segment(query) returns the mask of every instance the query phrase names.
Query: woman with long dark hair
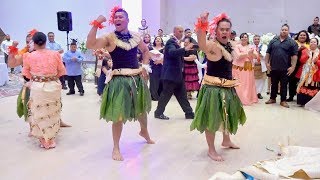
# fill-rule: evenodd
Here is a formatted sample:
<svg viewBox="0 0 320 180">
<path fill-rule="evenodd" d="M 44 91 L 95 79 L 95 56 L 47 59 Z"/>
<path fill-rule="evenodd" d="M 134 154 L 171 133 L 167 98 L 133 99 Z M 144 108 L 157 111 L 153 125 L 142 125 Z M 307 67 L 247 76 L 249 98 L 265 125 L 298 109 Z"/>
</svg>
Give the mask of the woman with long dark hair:
<svg viewBox="0 0 320 180">
<path fill-rule="evenodd" d="M 299 82 L 302 71 L 302 68 L 308 59 L 307 53 L 305 53 L 309 50 L 310 46 L 309 47 L 310 39 L 308 33 L 304 30 L 303 30 L 299 32 L 295 38 L 295 40 L 298 45 L 298 57 L 296 66 L 295 70 L 289 77 L 289 97 L 287 100 L 288 102 L 293 101 L 294 96 L 296 95 L 297 83 Z"/>
<path fill-rule="evenodd" d="M 197 64 L 195 62 L 197 59 L 197 50 L 195 49 L 187 51 L 186 50 L 184 57 L 184 72 L 183 70 L 184 76 L 185 86 L 187 91 L 187 95 L 188 99 L 192 99 L 192 92 L 197 91 L 199 91 L 200 87 L 199 80 Z M 192 41 L 191 37 L 186 37 L 184 40 L 184 46 L 188 46 Z"/>
<path fill-rule="evenodd" d="M 150 64 L 152 72 L 149 74 L 150 78 L 150 91 L 152 100 L 157 101 L 158 101 L 159 98 L 162 90 L 161 80 L 160 82 L 162 68 L 163 64 L 163 52 L 164 44 L 162 38 L 159 36 L 158 36 L 154 39 L 153 46 L 151 49 L 150 53 L 151 55 L 151 59 Z"/>
<path fill-rule="evenodd" d="M 233 61 L 233 67 L 232 74 L 235 79 L 239 79 L 241 85 L 236 87 L 235 88 L 240 99 L 243 105 L 251 105 L 258 102 L 258 100 L 255 83 L 254 72 L 254 66 L 253 59 L 257 58 L 257 54 L 253 47 L 249 44 L 249 37 L 247 33 L 242 33 L 240 36 L 240 40 L 241 42 L 235 46 L 235 49 L 236 57 Z"/>
<path fill-rule="evenodd" d="M 319 92 L 320 88 L 320 70 L 319 72 L 320 66 L 320 52 L 317 46 L 318 46 L 318 39 L 314 38 L 313 37 L 310 41 L 310 49 L 303 51 L 301 57 L 306 57 L 307 60 L 303 63 L 303 67 L 301 69 L 299 82 L 297 86 L 297 104 L 303 106 L 307 103 Z"/>
</svg>

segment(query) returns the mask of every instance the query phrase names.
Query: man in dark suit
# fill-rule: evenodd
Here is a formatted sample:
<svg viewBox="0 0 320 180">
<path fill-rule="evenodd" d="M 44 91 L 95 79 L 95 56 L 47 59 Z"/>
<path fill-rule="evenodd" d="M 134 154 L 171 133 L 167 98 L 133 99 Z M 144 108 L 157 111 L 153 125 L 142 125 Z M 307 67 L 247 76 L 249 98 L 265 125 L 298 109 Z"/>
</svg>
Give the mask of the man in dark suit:
<svg viewBox="0 0 320 180">
<path fill-rule="evenodd" d="M 163 90 L 161 94 L 159 99 L 157 108 L 154 114 L 156 119 L 157 118 L 166 120 L 170 119 L 163 114 L 165 110 L 165 108 L 171 97 L 174 94 L 185 114 L 186 119 L 194 119 L 194 114 L 189 102 L 188 103 L 187 94 L 182 73 L 183 65 L 183 59 L 185 52 L 193 48 L 193 44 L 191 43 L 187 46 L 183 48 L 180 47 L 180 41 L 179 41 L 182 37 L 184 32 L 182 26 L 176 26 L 174 29 L 174 33 L 173 37 L 168 40 L 165 46 L 164 53 L 164 60 L 161 78 L 163 83 Z"/>
</svg>

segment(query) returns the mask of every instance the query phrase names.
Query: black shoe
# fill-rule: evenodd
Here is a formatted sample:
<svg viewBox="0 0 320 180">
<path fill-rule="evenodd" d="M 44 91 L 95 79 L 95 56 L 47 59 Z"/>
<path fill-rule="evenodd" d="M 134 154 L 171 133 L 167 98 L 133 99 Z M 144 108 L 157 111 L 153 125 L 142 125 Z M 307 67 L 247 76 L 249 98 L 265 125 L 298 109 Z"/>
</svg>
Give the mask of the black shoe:
<svg viewBox="0 0 320 180">
<path fill-rule="evenodd" d="M 68 89 L 67 86 L 63 86 L 62 89 L 67 90 Z"/>
<path fill-rule="evenodd" d="M 76 93 L 74 92 L 70 92 L 66 93 L 66 95 L 72 95 Z"/>
<path fill-rule="evenodd" d="M 162 114 L 160 115 L 155 115 L 154 117 L 158 119 L 166 120 L 170 120 L 168 119 L 170 118 Z"/>
<path fill-rule="evenodd" d="M 84 94 L 84 92 L 80 92 L 80 96 L 83 96 Z"/>
<path fill-rule="evenodd" d="M 258 92 L 257 96 L 259 99 L 263 99 L 262 95 L 259 93 Z"/>
<path fill-rule="evenodd" d="M 194 119 L 194 113 L 193 112 L 191 113 L 185 114 L 185 119 Z"/>
<path fill-rule="evenodd" d="M 293 101 L 293 97 L 289 97 L 286 101 L 288 102 L 292 102 Z"/>
</svg>

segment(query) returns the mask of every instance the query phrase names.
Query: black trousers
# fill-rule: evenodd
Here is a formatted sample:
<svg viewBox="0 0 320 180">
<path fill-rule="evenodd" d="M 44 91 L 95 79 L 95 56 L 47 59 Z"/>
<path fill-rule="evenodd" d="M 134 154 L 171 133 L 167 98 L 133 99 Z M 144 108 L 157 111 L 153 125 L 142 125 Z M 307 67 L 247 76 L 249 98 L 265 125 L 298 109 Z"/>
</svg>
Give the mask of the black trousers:
<svg viewBox="0 0 320 180">
<path fill-rule="evenodd" d="M 161 94 L 162 88 L 162 84 L 160 79 L 161 75 L 160 73 L 152 72 L 154 73 L 150 73 L 150 92 L 152 100 L 157 100 L 155 101 L 159 100 L 159 98 Z"/>
<path fill-rule="evenodd" d="M 7 65 L 8 68 L 8 56 L 5 52 L 4 54 L 5 62 Z M 10 72 L 12 73 L 14 70 L 14 68 L 9 69 L 12 70 Z"/>
<path fill-rule="evenodd" d="M 61 83 L 62 87 L 66 87 L 66 83 L 65 82 L 68 78 L 68 76 L 67 75 L 63 75 L 59 77 L 59 79 Z M 65 63 L 63 61 L 63 63 L 65 67 Z"/>
<path fill-rule="evenodd" d="M 280 81 L 280 90 L 281 102 L 286 101 L 287 93 L 287 89 L 289 78 L 286 70 L 284 71 L 273 70 L 270 72 L 271 78 L 271 95 L 270 99 L 271 99 L 275 100 L 277 96 L 278 89 L 278 85 Z"/>
<path fill-rule="evenodd" d="M 181 107 L 186 115 L 191 114 L 193 114 L 193 111 L 187 98 L 187 94 L 185 86 L 184 81 L 178 82 L 177 82 L 165 80 L 162 81 L 163 89 L 159 99 L 157 108 L 154 114 L 156 115 L 160 115 L 164 113 L 166 105 L 167 105 L 173 94 L 176 98 Z"/>
<path fill-rule="evenodd" d="M 79 76 L 68 76 L 68 80 L 69 92 L 75 93 L 73 92 L 75 92 L 74 88 L 76 83 L 76 85 L 79 91 L 77 92 L 84 92 L 83 88 L 81 75 L 77 75 Z"/>
<path fill-rule="evenodd" d="M 292 98 L 296 95 L 297 83 L 298 85 L 299 79 L 295 77 L 295 73 L 294 75 L 289 76 L 289 97 Z"/>
<path fill-rule="evenodd" d="M 64 75 L 63 75 L 59 77 L 59 79 L 61 83 L 62 87 L 66 87 L 66 83 L 65 82 L 67 78 L 68 80 L 68 76 Z"/>
</svg>

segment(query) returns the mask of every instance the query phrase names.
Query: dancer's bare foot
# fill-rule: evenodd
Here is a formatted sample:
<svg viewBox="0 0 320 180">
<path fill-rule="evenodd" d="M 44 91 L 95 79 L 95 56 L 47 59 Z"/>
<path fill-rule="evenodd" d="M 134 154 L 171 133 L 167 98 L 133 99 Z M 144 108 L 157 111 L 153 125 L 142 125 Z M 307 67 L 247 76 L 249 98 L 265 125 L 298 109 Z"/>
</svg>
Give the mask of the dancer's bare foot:
<svg viewBox="0 0 320 180">
<path fill-rule="evenodd" d="M 230 141 L 227 142 L 222 142 L 222 146 L 226 148 L 235 149 L 239 149 L 241 148 Z"/>
<path fill-rule="evenodd" d="M 40 138 L 39 140 L 41 145 L 39 146 L 46 149 L 50 149 L 50 142 L 46 142 L 44 138 Z"/>
<path fill-rule="evenodd" d="M 42 138 L 39 139 L 40 145 L 40 147 L 43 148 L 45 147 L 45 140 Z"/>
<path fill-rule="evenodd" d="M 123 161 L 124 160 L 121 154 L 119 149 L 113 149 L 112 155 L 112 159 L 118 161 Z"/>
<path fill-rule="evenodd" d="M 53 140 L 51 140 L 49 144 L 50 144 L 49 147 L 50 148 L 55 148 L 56 146 L 56 142 Z"/>
<path fill-rule="evenodd" d="M 62 121 L 60 123 L 60 127 L 72 127 L 72 126 L 67 124 Z"/>
<path fill-rule="evenodd" d="M 148 145 L 149 144 L 154 144 L 156 143 L 152 140 L 150 138 L 148 131 L 143 131 L 145 132 L 141 131 L 140 131 L 139 135 L 146 139 Z"/>
<path fill-rule="evenodd" d="M 211 151 L 210 149 L 207 154 L 208 154 L 208 155 L 212 160 L 220 162 L 224 161 L 224 159 L 214 150 Z"/>
</svg>

